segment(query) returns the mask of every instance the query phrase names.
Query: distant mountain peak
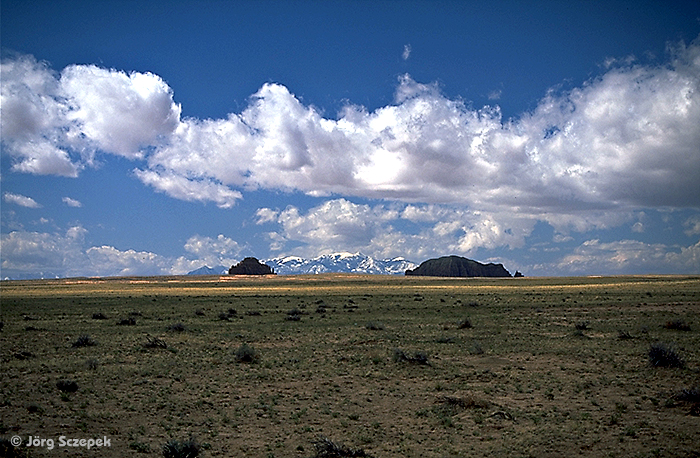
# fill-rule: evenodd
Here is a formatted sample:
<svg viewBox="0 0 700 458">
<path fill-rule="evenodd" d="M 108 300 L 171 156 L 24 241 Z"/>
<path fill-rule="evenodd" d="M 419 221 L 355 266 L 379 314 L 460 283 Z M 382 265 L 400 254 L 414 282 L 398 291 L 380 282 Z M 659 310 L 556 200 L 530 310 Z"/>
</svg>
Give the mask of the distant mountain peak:
<svg viewBox="0 0 700 458">
<path fill-rule="evenodd" d="M 188 272 L 187 275 L 221 275 L 227 273 L 227 268 L 222 265 L 216 266 L 212 268 L 205 266 L 199 268 L 195 270 Z"/>
</svg>

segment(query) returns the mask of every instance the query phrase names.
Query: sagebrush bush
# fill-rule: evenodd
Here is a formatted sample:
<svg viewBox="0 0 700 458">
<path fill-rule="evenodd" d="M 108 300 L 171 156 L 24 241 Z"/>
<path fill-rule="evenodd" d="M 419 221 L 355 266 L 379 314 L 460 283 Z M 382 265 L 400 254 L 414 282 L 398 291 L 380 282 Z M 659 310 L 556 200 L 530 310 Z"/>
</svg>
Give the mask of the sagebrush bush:
<svg viewBox="0 0 700 458">
<path fill-rule="evenodd" d="M 366 329 L 371 330 L 383 330 L 384 328 L 384 324 L 380 322 L 370 321 L 372 322 L 369 322 L 365 325 Z"/>
<path fill-rule="evenodd" d="M 103 313 L 95 313 L 92 315 L 92 319 L 101 320 L 105 320 L 109 318 Z"/>
<path fill-rule="evenodd" d="M 236 317 L 237 315 L 237 310 L 232 308 L 230 308 L 225 312 L 223 312 L 219 313 L 219 319 L 223 321 L 228 321 Z"/>
<path fill-rule="evenodd" d="M 486 401 L 482 400 L 478 400 L 470 396 L 465 397 L 449 396 L 441 396 L 436 399 L 436 406 L 431 410 L 440 417 L 450 417 L 456 415 L 460 412 L 467 409 L 486 409 L 491 405 Z"/>
<path fill-rule="evenodd" d="M 303 312 L 297 308 L 293 308 L 287 312 L 287 315 L 285 319 L 288 321 L 301 321 L 301 316 L 305 313 Z"/>
<path fill-rule="evenodd" d="M 351 458 L 356 457 L 360 457 L 371 458 L 371 455 L 367 454 L 363 449 L 355 449 L 348 447 L 341 443 L 334 442 L 328 438 L 323 436 L 313 443 L 316 450 L 315 458 L 343 458 L 347 457 Z"/>
<path fill-rule="evenodd" d="M 37 404 L 35 403 L 31 403 L 27 405 L 27 411 L 30 413 L 42 414 L 44 410 Z M 2 456 L 1 453 L 0 456 Z"/>
<path fill-rule="evenodd" d="M 694 386 L 696 387 L 681 390 L 675 397 L 676 401 L 691 403 L 700 403 L 700 386 Z"/>
<path fill-rule="evenodd" d="M 15 352 L 13 355 L 15 359 L 22 360 L 26 360 L 34 357 L 35 355 L 32 353 L 28 351 L 18 351 L 20 352 Z"/>
<path fill-rule="evenodd" d="M 77 391 L 78 391 L 78 383 L 73 380 L 59 380 L 56 384 L 56 386 L 61 392 L 66 393 L 73 393 Z"/>
<path fill-rule="evenodd" d="M 480 355 L 484 354 L 484 351 L 480 344 L 481 343 L 474 341 L 469 351 L 471 354 L 476 355 Z"/>
<path fill-rule="evenodd" d="M 20 446 L 16 447 L 11 443 L 10 439 L 2 437 L 4 438 L 0 438 L 0 457 L 13 458 L 25 458 L 29 456 L 26 447 L 22 447 Z"/>
<path fill-rule="evenodd" d="M 680 403 L 690 407 L 687 415 L 696 416 L 700 416 L 700 386 L 694 386 L 694 387 L 682 390 L 677 394 L 674 397 L 675 400 Z"/>
<path fill-rule="evenodd" d="M 421 365 L 430 365 L 429 363 L 427 354 L 423 352 L 415 352 L 413 356 L 409 356 L 403 351 L 397 348 L 398 349 L 394 349 L 393 357 L 394 361 L 400 363 L 404 362 Z"/>
<path fill-rule="evenodd" d="M 458 329 L 470 329 L 472 328 L 472 324 L 468 317 L 466 318 L 465 318 L 458 323 Z"/>
<path fill-rule="evenodd" d="M 88 335 L 82 335 L 78 337 L 76 341 L 72 343 L 72 347 L 81 347 L 94 346 L 98 344 Z"/>
<path fill-rule="evenodd" d="M 164 445 L 162 450 L 164 458 L 194 458 L 198 457 L 201 451 L 201 447 L 192 436 L 188 440 L 184 441 L 174 440 L 175 439 L 169 441 Z"/>
<path fill-rule="evenodd" d="M 685 365 L 679 354 L 669 345 L 663 342 L 657 342 L 652 344 L 651 344 L 648 355 L 651 365 L 655 367 L 660 367 L 683 368 Z"/>
<path fill-rule="evenodd" d="M 691 329 L 689 325 L 685 322 L 682 320 L 673 320 L 665 323 L 663 326 L 666 329 L 685 331 L 690 331 Z"/>
<path fill-rule="evenodd" d="M 589 325 L 588 322 L 582 321 L 584 322 L 579 322 L 575 324 L 575 329 L 577 330 L 581 330 L 581 331 L 589 329 Z"/>
<path fill-rule="evenodd" d="M 258 362 L 259 356 L 255 349 L 247 344 L 248 343 L 243 343 L 237 350 L 235 354 L 235 358 L 237 362 L 253 363 Z"/>
<path fill-rule="evenodd" d="M 454 343 L 458 340 L 454 337 L 448 336 L 442 336 L 435 339 L 436 344 L 437 343 L 444 344 L 449 344 Z"/>
<path fill-rule="evenodd" d="M 121 319 L 117 322 L 117 325 L 126 326 L 131 326 L 136 325 L 136 321 L 134 318 L 130 317 L 129 318 L 125 318 Z"/>
<path fill-rule="evenodd" d="M 156 337 L 152 337 L 149 335 L 146 336 L 147 342 L 142 345 L 146 348 L 153 349 L 167 349 L 167 345 L 166 342 Z"/>
<path fill-rule="evenodd" d="M 619 330 L 618 333 L 618 339 L 621 340 L 630 340 L 635 338 L 627 331 L 623 330 Z"/>
<path fill-rule="evenodd" d="M 137 452 L 138 453 L 151 453 L 151 449 L 149 444 L 136 441 L 131 441 L 133 442 L 129 443 L 129 448 Z"/>
<path fill-rule="evenodd" d="M 169 326 L 167 327 L 168 331 L 177 332 L 183 332 L 187 330 L 186 326 L 182 323 L 176 323 Z"/>
</svg>

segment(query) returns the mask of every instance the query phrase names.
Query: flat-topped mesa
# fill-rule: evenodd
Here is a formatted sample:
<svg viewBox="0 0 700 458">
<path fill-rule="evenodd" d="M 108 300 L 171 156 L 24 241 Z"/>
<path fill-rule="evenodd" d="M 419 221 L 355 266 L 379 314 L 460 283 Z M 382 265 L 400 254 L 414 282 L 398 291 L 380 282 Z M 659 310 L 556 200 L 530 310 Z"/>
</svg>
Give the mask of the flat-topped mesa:
<svg viewBox="0 0 700 458">
<path fill-rule="evenodd" d="M 467 258 L 456 256 L 446 256 L 435 259 L 430 259 L 422 263 L 415 269 L 406 271 L 404 275 L 411 276 L 427 276 L 450 277 L 511 277 L 511 274 L 506 270 L 502 264 L 493 264 L 495 263 L 483 264 Z"/>
<path fill-rule="evenodd" d="M 246 257 L 240 262 L 229 269 L 229 275 L 273 275 L 275 274 L 274 270 L 254 257 Z"/>
</svg>

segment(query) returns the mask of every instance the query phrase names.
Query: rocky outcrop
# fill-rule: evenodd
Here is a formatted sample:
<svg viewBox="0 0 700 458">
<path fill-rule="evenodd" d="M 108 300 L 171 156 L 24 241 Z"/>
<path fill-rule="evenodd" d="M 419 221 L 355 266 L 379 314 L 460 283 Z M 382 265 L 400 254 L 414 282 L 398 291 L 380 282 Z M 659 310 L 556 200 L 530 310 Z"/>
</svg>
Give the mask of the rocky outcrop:
<svg viewBox="0 0 700 458">
<path fill-rule="evenodd" d="M 267 265 L 262 263 L 257 259 L 253 257 L 247 257 L 242 261 L 229 269 L 229 275 L 270 275 L 276 273 Z"/>
<path fill-rule="evenodd" d="M 511 277 L 511 274 L 506 270 L 502 264 L 483 264 L 467 258 L 456 256 L 447 256 L 428 260 L 422 263 L 415 269 L 406 271 L 404 275 L 411 276 L 427 276 L 450 277 Z"/>
</svg>

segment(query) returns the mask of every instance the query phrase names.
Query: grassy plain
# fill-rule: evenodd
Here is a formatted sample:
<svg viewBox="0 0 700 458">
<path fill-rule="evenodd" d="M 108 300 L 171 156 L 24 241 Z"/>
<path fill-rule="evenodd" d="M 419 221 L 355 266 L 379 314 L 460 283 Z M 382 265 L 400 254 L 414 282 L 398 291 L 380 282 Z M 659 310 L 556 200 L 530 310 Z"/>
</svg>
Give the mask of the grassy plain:
<svg viewBox="0 0 700 458">
<path fill-rule="evenodd" d="M 62 450 L 61 456 L 160 457 L 165 442 L 193 437 L 204 448 L 200 456 L 315 457 L 314 442 L 322 436 L 377 457 L 455 457 L 500 456 L 516 457 L 605 456 L 643 457 L 700 456 L 700 421 L 694 399 L 700 386 L 700 277 L 665 276 L 584 278 L 458 279 L 345 275 L 276 277 L 174 277 L 1 282 L 1 341 L 0 437 L 110 437 L 110 448 Z M 648 355 L 651 343 L 666 342 L 684 360 L 684 368 L 652 367 Z M 238 362 L 237 352 L 244 342 L 256 352 L 255 362 Z M 61 392 L 56 385 L 61 380 L 76 381 L 77 392 Z M 54 456 L 57 451 L 32 448 L 29 456 Z M 665 328 L 667 322 L 685 323 L 691 330 Z"/>
</svg>

